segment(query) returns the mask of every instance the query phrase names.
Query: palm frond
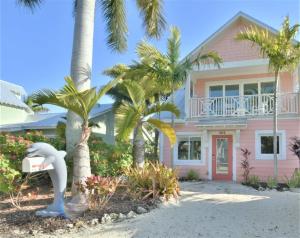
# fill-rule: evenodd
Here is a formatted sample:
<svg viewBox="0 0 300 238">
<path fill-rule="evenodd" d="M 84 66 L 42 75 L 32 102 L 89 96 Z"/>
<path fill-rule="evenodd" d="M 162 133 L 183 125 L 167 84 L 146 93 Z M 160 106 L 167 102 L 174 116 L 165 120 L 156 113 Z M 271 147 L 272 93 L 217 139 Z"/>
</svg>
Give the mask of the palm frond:
<svg viewBox="0 0 300 238">
<path fill-rule="evenodd" d="M 40 5 L 43 1 L 44 0 L 18 0 L 18 2 L 19 4 L 29 8 L 32 10 L 33 10 Z"/>
<path fill-rule="evenodd" d="M 140 121 L 140 114 L 127 102 L 123 102 L 117 109 L 115 114 L 116 118 L 116 128 L 117 136 L 119 139 L 126 140 L 128 139 L 130 135 L 133 131 L 136 126 Z"/>
<path fill-rule="evenodd" d="M 144 104 L 146 98 L 145 97 L 145 92 L 144 90 L 137 82 L 129 80 L 127 80 L 123 82 L 123 83 L 126 88 L 128 95 L 132 102 L 135 107 L 139 107 L 140 105 Z"/>
<path fill-rule="evenodd" d="M 151 124 L 158 129 L 164 134 L 168 137 L 171 145 L 172 147 L 176 142 L 176 137 L 175 130 L 168 124 L 161 121 L 157 119 L 150 118 L 146 121 Z"/>
<path fill-rule="evenodd" d="M 163 1 L 161 0 L 136 0 L 137 6 L 143 19 L 143 25 L 145 26 L 147 35 L 151 37 L 154 37 L 159 38 L 161 34 L 165 27 L 166 23 L 163 13 Z"/>
<path fill-rule="evenodd" d="M 124 0 L 102 0 L 101 2 L 105 21 L 106 23 L 106 28 L 108 36 L 107 39 L 108 45 L 114 50 L 116 50 L 120 52 L 124 51 L 127 47 L 127 33 L 128 31 L 126 22 L 125 7 Z"/>
<path fill-rule="evenodd" d="M 168 42 L 167 46 L 168 50 L 167 51 L 167 55 L 169 59 L 171 65 L 173 65 L 177 62 L 179 61 L 180 53 L 181 39 L 181 35 L 179 29 L 176 27 L 171 27 L 171 34 L 169 38 L 168 37 Z"/>
<path fill-rule="evenodd" d="M 146 115 L 151 115 L 151 114 L 163 112 L 163 111 L 172 113 L 177 117 L 181 116 L 180 115 L 180 112 L 176 105 L 172 103 L 166 102 L 164 103 L 159 103 L 155 104 L 151 107 L 149 108 L 145 114 Z"/>
<path fill-rule="evenodd" d="M 118 64 L 114 66 L 103 71 L 103 74 L 112 78 L 116 78 L 122 75 L 122 74 L 126 74 L 126 73 L 129 69 L 129 67 L 127 65 L 123 64 Z"/>
<path fill-rule="evenodd" d="M 194 65 L 197 65 L 199 68 L 201 64 L 205 64 L 207 65 L 212 64 L 217 67 L 220 68 L 220 64 L 224 61 L 222 59 L 216 51 L 210 51 L 210 52 L 203 54 L 199 53 L 195 60 L 191 63 Z"/>
</svg>

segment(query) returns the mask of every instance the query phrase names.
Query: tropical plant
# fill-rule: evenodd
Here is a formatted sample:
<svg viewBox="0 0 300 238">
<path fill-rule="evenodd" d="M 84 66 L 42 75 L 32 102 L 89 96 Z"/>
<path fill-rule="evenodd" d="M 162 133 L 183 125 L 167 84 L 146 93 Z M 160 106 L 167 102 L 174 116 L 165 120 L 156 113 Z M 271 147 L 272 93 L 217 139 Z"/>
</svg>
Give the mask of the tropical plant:
<svg viewBox="0 0 300 238">
<path fill-rule="evenodd" d="M 167 42 L 167 53 L 162 53 L 152 45 L 146 42 L 141 42 L 137 48 L 137 53 L 141 62 L 135 63 L 134 70 L 145 76 L 146 75 L 159 85 L 160 89 L 156 98 L 159 100 L 168 98 L 171 94 L 171 98 L 170 102 L 175 103 L 174 93 L 177 89 L 181 88 L 189 73 L 193 68 L 195 66 L 199 66 L 203 64 L 213 64 L 219 67 L 222 60 L 216 52 L 212 51 L 205 53 L 200 53 L 193 59 L 187 57 L 181 61 L 180 58 L 181 36 L 180 31 L 177 27 L 171 27 L 170 32 L 171 32 Z M 158 136 L 158 132 L 156 131 L 155 137 L 156 149 L 157 154 Z M 171 118 L 171 124 L 174 128 L 174 116 L 172 113 Z"/>
<path fill-rule="evenodd" d="M 299 170 L 300 168 L 300 137 L 292 137 L 291 140 L 290 146 L 290 150 L 298 157 L 299 161 Z"/>
<path fill-rule="evenodd" d="M 258 176 L 254 175 L 250 175 L 248 179 L 248 181 L 249 185 L 254 186 L 252 187 L 258 188 L 260 182 L 260 178 Z"/>
<path fill-rule="evenodd" d="M 271 189 L 275 189 L 277 186 L 277 180 L 276 179 L 272 177 L 268 177 L 267 180 L 267 187 Z"/>
<path fill-rule="evenodd" d="M 83 193 L 88 195 L 89 208 L 92 209 L 99 209 L 103 208 L 114 194 L 120 182 L 120 178 L 111 177 L 91 176 L 90 176 L 83 182 L 77 183 L 78 189 Z"/>
<path fill-rule="evenodd" d="M 290 188 L 300 188 L 300 170 L 297 170 L 297 172 L 296 170 L 290 179 L 287 179 L 287 184 L 289 187 Z"/>
<path fill-rule="evenodd" d="M 177 178 L 177 174 L 175 170 L 157 162 L 155 163 L 147 163 L 142 169 L 136 168 L 132 168 L 128 169 L 126 173 L 127 179 L 127 185 L 129 193 L 136 199 L 140 199 L 145 200 L 143 199 L 151 198 L 155 199 L 162 196 L 167 200 L 172 197 L 177 198 L 179 194 L 179 184 Z"/>
<path fill-rule="evenodd" d="M 260 47 L 260 53 L 263 57 L 267 57 L 269 60 L 269 69 L 274 72 L 275 82 L 274 94 L 273 98 L 274 102 L 273 117 L 273 141 L 274 163 L 274 178 L 277 179 L 278 175 L 278 168 L 277 145 L 277 103 L 278 77 L 280 72 L 291 71 L 296 68 L 299 64 L 300 60 L 300 43 L 294 40 L 300 26 L 298 23 L 290 27 L 289 17 L 286 17 L 282 24 L 282 27 L 277 35 L 269 34 L 268 30 L 263 30 L 259 29 L 255 26 L 252 26 L 241 32 L 236 36 L 236 40 L 244 40 L 249 41 L 256 45 Z"/>
<path fill-rule="evenodd" d="M 133 131 L 133 157 L 135 166 L 139 167 L 143 167 L 144 163 L 145 143 L 143 135 L 143 129 L 146 124 L 149 124 L 157 128 L 169 138 L 171 146 L 175 143 L 176 139 L 175 131 L 170 125 L 152 117 L 160 112 L 165 111 L 171 112 L 178 117 L 180 113 L 176 106 L 173 104 L 168 102 L 162 103 L 154 103 L 151 91 L 148 92 L 149 88 L 145 88 L 135 81 L 129 80 L 124 80 L 122 84 L 124 88 L 124 93 L 130 100 L 117 101 L 116 118 L 116 123 L 117 137 L 122 140 L 127 140 Z"/>
<path fill-rule="evenodd" d="M 81 126 L 81 137 L 79 142 L 76 146 L 74 151 L 72 155 L 73 161 L 73 192 L 75 192 L 76 188 L 75 184 L 83 180 L 91 175 L 90 158 L 88 142 L 89 137 L 91 133 L 91 129 L 89 126 L 89 114 L 94 106 L 103 95 L 110 89 L 114 86 L 118 79 L 112 81 L 98 90 L 98 91 L 94 88 L 88 89 L 83 91 L 79 91 L 70 77 L 65 77 L 66 85 L 62 89 L 58 91 L 46 90 L 42 90 L 36 93 L 32 96 L 34 102 L 41 105 L 46 104 L 50 104 L 65 108 L 77 114 L 81 118 L 83 122 Z"/>
<path fill-rule="evenodd" d="M 179 29 L 176 27 L 171 27 L 171 33 L 167 43 L 167 52 L 165 53 L 160 52 L 156 47 L 144 41 L 138 44 L 136 51 L 138 56 L 138 61 L 135 61 L 133 65 L 128 66 L 124 65 L 118 65 L 104 72 L 111 77 L 119 76 L 121 73 L 125 74 L 125 77 L 139 81 L 148 81 L 147 87 L 151 85 L 154 98 L 156 103 L 158 102 L 165 101 L 171 94 L 171 102 L 174 103 L 174 91 L 181 87 L 186 79 L 189 71 L 195 66 L 199 66 L 202 64 L 208 64 L 212 63 L 218 66 L 223 61 L 216 52 L 212 51 L 205 53 L 199 53 L 194 59 L 186 58 L 180 61 L 180 57 L 181 37 Z M 157 129 L 155 132 L 155 153 L 157 156 L 158 146 L 158 141 L 159 135 Z M 174 126 L 174 116 L 172 113 L 172 126 Z"/>
<path fill-rule="evenodd" d="M 191 169 L 191 170 L 188 171 L 186 178 L 188 180 L 194 181 L 197 180 L 195 181 L 199 180 L 199 175 L 196 171 Z"/>
<path fill-rule="evenodd" d="M 246 185 L 249 181 L 249 176 L 250 172 L 253 168 L 252 166 L 251 168 L 249 161 L 249 157 L 251 153 L 247 148 L 245 149 L 241 149 L 242 154 L 243 158 L 241 162 L 241 167 L 243 170 L 243 176 L 242 174 L 244 182 Z"/>
<path fill-rule="evenodd" d="M 125 50 L 127 46 L 127 41 L 126 43 L 128 29 L 127 28 L 125 8 L 125 0 L 73 0 L 75 21 L 74 26 L 73 47 L 71 63 L 71 77 L 74 82 L 74 86 L 80 91 L 89 89 L 90 87 L 92 61 L 93 45 L 94 21 L 95 17 L 96 1 L 101 6 L 107 31 L 107 44 L 114 50 L 121 52 Z M 159 38 L 165 26 L 165 21 L 163 13 L 163 0 L 136 0 L 137 7 L 141 15 L 147 36 Z M 72 152 L 75 146 L 80 140 L 82 122 L 77 114 L 70 110 L 67 117 L 67 126 L 66 135 L 67 149 L 68 153 Z M 18 3 L 33 10 L 42 4 L 43 0 L 17 0 Z M 88 163 L 88 161 L 83 161 L 82 163 Z M 88 172 L 85 176 L 89 176 Z"/>
<path fill-rule="evenodd" d="M 37 112 L 48 112 L 49 110 L 49 109 L 40 105 L 36 104 L 32 101 L 32 97 L 30 96 L 28 96 L 25 101 L 25 105 L 26 104 L 30 107 L 32 111 Z"/>
</svg>

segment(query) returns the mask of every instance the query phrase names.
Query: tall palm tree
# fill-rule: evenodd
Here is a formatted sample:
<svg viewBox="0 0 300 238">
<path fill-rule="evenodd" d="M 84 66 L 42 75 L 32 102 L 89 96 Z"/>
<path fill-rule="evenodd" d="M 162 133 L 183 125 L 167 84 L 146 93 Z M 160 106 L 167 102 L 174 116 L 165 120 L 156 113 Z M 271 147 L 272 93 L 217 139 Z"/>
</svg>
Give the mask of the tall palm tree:
<svg viewBox="0 0 300 238">
<path fill-rule="evenodd" d="M 274 178 L 277 179 L 278 175 L 278 168 L 277 145 L 277 131 L 278 127 L 277 118 L 277 106 L 278 76 L 280 72 L 288 71 L 292 71 L 299 65 L 300 59 L 300 43 L 294 41 L 300 25 L 296 24 L 292 26 L 290 26 L 289 18 L 287 16 L 282 23 L 282 27 L 277 35 L 269 34 L 268 30 L 263 30 L 259 29 L 255 26 L 251 26 L 244 31 L 239 33 L 236 37 L 237 40 L 244 40 L 249 41 L 256 45 L 260 47 L 260 53 L 263 57 L 267 57 L 269 60 L 269 69 L 274 72 L 275 82 L 274 94 L 273 98 L 274 102 L 273 117 L 273 141 L 274 163 Z"/>
<path fill-rule="evenodd" d="M 141 60 L 135 66 L 135 71 L 141 71 L 141 74 L 147 74 L 151 78 L 155 79 L 162 88 L 161 93 L 158 98 L 160 101 L 161 97 L 166 98 L 171 94 L 171 102 L 174 103 L 174 92 L 183 86 L 183 84 L 187 78 L 188 74 L 193 68 L 195 66 L 199 66 L 203 64 L 213 64 L 219 67 L 222 60 L 220 56 L 214 51 L 203 53 L 200 52 L 194 59 L 185 58 L 184 60 L 180 60 L 181 35 L 180 30 L 176 27 L 171 27 L 171 33 L 167 43 L 167 52 L 164 54 L 152 45 L 146 42 L 140 43 L 137 48 L 137 53 Z M 156 149 L 157 151 L 158 139 L 158 132 L 156 131 L 155 139 Z M 172 113 L 171 120 L 172 127 L 174 127 L 174 116 Z"/>
<path fill-rule="evenodd" d="M 108 35 L 107 40 L 107 44 L 114 50 L 121 52 L 125 50 L 127 46 L 126 40 L 128 31 L 127 27 L 125 9 L 125 0 L 73 0 L 74 6 L 75 20 L 73 40 L 73 47 L 71 63 L 71 77 L 74 82 L 75 87 L 79 90 L 86 90 L 90 88 L 90 76 L 92 64 L 93 42 L 95 8 L 96 2 L 101 5 L 104 16 L 106 26 L 106 30 Z M 140 12 L 146 32 L 148 36 L 158 38 L 165 26 L 165 21 L 163 13 L 163 0 L 136 0 L 137 7 Z M 70 153 L 79 140 L 81 133 L 81 126 L 82 122 L 79 116 L 70 110 L 67 116 L 67 129 L 66 133 L 67 151 Z M 38 6 L 42 4 L 43 0 L 17 0 L 18 3 L 33 10 Z"/>
<path fill-rule="evenodd" d="M 73 174 L 73 191 L 76 191 L 74 184 L 83 180 L 87 177 L 91 175 L 90 160 L 89 152 L 88 141 L 91 131 L 89 123 L 89 115 L 92 109 L 97 103 L 100 98 L 110 89 L 115 85 L 118 79 L 112 81 L 98 90 L 98 91 L 94 88 L 89 89 L 82 91 L 78 90 L 76 86 L 71 77 L 65 77 L 66 85 L 62 89 L 58 91 L 46 90 L 42 90 L 32 95 L 33 102 L 41 105 L 46 104 L 50 104 L 58 106 L 64 108 L 73 112 L 80 117 L 82 121 L 81 128 L 81 133 L 79 142 L 75 146 L 73 154 L 74 161 Z"/>
<path fill-rule="evenodd" d="M 121 94 L 125 95 L 125 93 L 130 100 L 124 99 L 119 102 L 116 111 L 116 123 L 117 135 L 119 139 L 128 139 L 133 131 L 133 155 L 135 166 L 141 168 L 144 164 L 145 143 L 143 135 L 143 127 L 149 124 L 158 129 L 168 137 L 172 146 L 176 141 L 176 137 L 174 129 L 170 125 L 152 117 L 158 113 L 163 111 L 167 111 L 172 113 L 178 117 L 180 113 L 176 106 L 173 104 L 168 102 L 162 103 L 155 103 L 153 98 L 149 97 L 149 88 L 142 87 L 139 83 L 132 80 L 125 80 L 122 84 L 125 90 Z"/>
</svg>

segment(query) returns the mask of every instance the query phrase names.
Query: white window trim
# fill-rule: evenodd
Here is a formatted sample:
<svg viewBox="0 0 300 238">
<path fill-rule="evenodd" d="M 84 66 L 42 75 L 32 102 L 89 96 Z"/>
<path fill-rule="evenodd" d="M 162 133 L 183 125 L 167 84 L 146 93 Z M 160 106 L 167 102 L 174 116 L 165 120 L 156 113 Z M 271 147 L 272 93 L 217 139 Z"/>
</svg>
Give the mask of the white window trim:
<svg viewBox="0 0 300 238">
<path fill-rule="evenodd" d="M 180 132 L 175 135 L 177 135 L 177 139 L 175 144 L 174 147 L 173 151 L 174 165 L 205 165 L 205 160 L 204 162 L 206 150 L 205 149 L 205 139 L 202 133 L 196 132 L 198 133 L 192 132 L 183 133 L 185 132 Z M 201 160 L 179 160 L 178 157 L 178 138 L 180 138 L 181 137 L 196 137 L 201 138 Z"/>
<path fill-rule="evenodd" d="M 273 136 L 273 131 L 271 130 L 256 130 L 255 133 L 255 146 L 256 154 L 255 152 L 256 158 L 254 159 L 259 160 L 273 160 L 274 157 L 273 154 L 261 154 L 261 143 L 260 145 L 261 140 L 261 136 Z M 286 134 L 284 130 L 280 130 L 276 132 L 279 137 L 279 150 L 278 159 L 281 160 L 285 160 L 286 158 Z"/>
</svg>

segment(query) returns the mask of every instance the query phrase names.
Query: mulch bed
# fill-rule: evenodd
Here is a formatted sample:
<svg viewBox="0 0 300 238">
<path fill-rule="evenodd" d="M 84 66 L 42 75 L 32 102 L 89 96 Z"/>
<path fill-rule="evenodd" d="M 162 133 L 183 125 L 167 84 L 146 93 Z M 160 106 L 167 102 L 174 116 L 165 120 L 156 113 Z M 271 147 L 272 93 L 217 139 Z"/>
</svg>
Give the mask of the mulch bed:
<svg viewBox="0 0 300 238">
<path fill-rule="evenodd" d="M 43 218 L 35 216 L 35 212 L 43 208 L 52 202 L 53 196 L 53 191 L 49 189 L 49 186 L 44 186 L 39 188 L 37 193 L 37 188 L 31 188 L 23 192 L 25 195 L 22 200 L 21 205 L 21 211 L 10 204 L 9 198 L 1 197 L 0 195 L 0 231 L 1 237 L 27 237 L 39 233 L 54 233 L 58 231 L 66 232 L 71 229 L 78 229 L 87 226 L 92 226 L 91 221 L 96 218 L 101 221 L 101 217 L 106 213 L 121 213 L 126 214 L 131 211 L 135 211 L 140 206 L 148 210 L 148 211 L 157 207 L 157 201 L 150 200 L 142 201 L 131 200 L 128 196 L 124 196 L 124 191 L 116 192 L 114 196 L 110 200 L 104 209 L 100 210 L 86 211 L 82 217 L 76 218 L 71 220 L 62 218 Z M 70 196 L 70 193 L 66 193 L 67 197 Z M 69 227 L 73 225 L 73 228 Z"/>
<path fill-rule="evenodd" d="M 252 187 L 253 188 L 257 190 L 261 189 L 260 188 L 264 190 L 269 188 L 268 187 L 266 182 L 261 182 L 257 184 L 252 184 L 242 183 L 243 185 Z M 289 190 L 289 188 L 287 184 L 283 183 L 278 183 L 275 189 L 280 192 Z"/>
</svg>

